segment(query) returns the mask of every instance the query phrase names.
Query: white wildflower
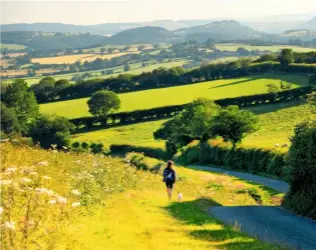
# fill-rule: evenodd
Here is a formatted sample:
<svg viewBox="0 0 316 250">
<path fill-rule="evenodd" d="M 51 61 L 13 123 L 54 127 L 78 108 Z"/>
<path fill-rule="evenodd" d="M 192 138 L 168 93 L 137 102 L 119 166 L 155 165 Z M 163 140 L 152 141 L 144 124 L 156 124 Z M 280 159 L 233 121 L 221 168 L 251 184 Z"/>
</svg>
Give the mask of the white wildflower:
<svg viewBox="0 0 316 250">
<path fill-rule="evenodd" d="M 3 207 L 0 207 L 0 214 L 2 214 L 4 210 Z"/>
<path fill-rule="evenodd" d="M 81 164 L 81 160 L 76 160 L 75 163 L 80 164 Z"/>
<path fill-rule="evenodd" d="M 32 172 L 30 172 L 29 175 L 35 175 L 33 176 L 38 175 L 38 173 L 34 171 Z"/>
<path fill-rule="evenodd" d="M 11 168 L 7 168 L 5 171 L 5 173 L 13 173 L 18 169 L 15 167 L 9 167 Z"/>
<path fill-rule="evenodd" d="M 51 200 L 47 203 L 52 204 L 56 204 L 58 202 L 54 199 Z"/>
<path fill-rule="evenodd" d="M 48 180 L 52 178 L 48 176 L 43 176 L 43 179 Z"/>
<path fill-rule="evenodd" d="M 37 188 L 34 190 L 40 194 L 45 194 L 50 196 L 54 195 L 54 192 L 51 190 L 44 188 Z"/>
<path fill-rule="evenodd" d="M 19 180 L 23 183 L 30 183 L 32 180 L 28 178 L 24 177 L 23 177 Z"/>
<path fill-rule="evenodd" d="M 81 203 L 79 202 L 74 202 L 73 204 L 72 202 L 72 207 L 76 207 L 81 206 Z"/>
<path fill-rule="evenodd" d="M 65 204 L 67 203 L 67 198 L 63 197 L 59 196 L 61 197 L 58 197 L 58 203 Z"/>
<path fill-rule="evenodd" d="M 99 164 L 97 162 L 93 162 L 92 166 L 94 167 L 98 167 Z"/>
<path fill-rule="evenodd" d="M 12 184 L 12 180 L 0 180 L 0 185 L 6 186 Z"/>
<path fill-rule="evenodd" d="M 3 225 L 4 228 L 11 230 L 15 230 L 15 223 L 10 221 L 6 221 Z"/>
<path fill-rule="evenodd" d="M 80 191 L 76 189 L 75 189 L 71 191 L 72 194 L 77 196 L 81 195 Z"/>
<path fill-rule="evenodd" d="M 44 161 L 38 162 L 37 165 L 42 166 L 48 166 L 49 164 L 50 163 L 46 160 Z"/>
</svg>

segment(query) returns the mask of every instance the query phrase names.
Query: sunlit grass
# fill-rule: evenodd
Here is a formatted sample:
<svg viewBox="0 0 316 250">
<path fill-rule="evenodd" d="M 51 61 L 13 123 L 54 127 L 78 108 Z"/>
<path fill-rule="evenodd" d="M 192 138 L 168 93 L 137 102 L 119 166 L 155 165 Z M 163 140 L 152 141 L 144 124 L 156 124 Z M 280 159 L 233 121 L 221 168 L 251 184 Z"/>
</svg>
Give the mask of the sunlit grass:
<svg viewBox="0 0 316 250">
<path fill-rule="evenodd" d="M 200 97 L 206 97 L 214 100 L 218 99 L 241 96 L 258 94 L 267 92 L 267 83 L 273 83 L 279 86 L 281 81 L 292 83 L 292 87 L 296 87 L 307 84 L 308 80 L 307 76 L 299 75 L 287 75 L 268 74 L 258 76 L 212 81 L 189 85 L 166 88 L 119 94 L 121 101 L 121 106 L 120 111 L 128 111 L 173 105 L 188 103 Z M 74 100 L 64 101 L 45 104 L 41 104 L 41 112 L 49 114 L 55 113 L 55 114 L 69 118 L 77 118 L 91 115 L 88 111 L 87 100 L 90 98 L 83 98 Z"/>
</svg>

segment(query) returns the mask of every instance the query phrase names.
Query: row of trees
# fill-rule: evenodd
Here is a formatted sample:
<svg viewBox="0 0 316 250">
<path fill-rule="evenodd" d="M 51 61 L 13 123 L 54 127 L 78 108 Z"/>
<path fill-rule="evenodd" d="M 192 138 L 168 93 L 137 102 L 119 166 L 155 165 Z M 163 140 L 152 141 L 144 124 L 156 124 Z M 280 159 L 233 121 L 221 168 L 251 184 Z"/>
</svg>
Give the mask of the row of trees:
<svg viewBox="0 0 316 250">
<path fill-rule="evenodd" d="M 280 54 L 266 54 L 257 59 L 256 62 L 273 61 L 277 61 L 281 63 L 283 66 L 287 67 L 289 64 L 294 63 L 301 63 L 312 64 L 316 63 L 316 52 L 312 51 L 312 52 L 301 53 L 295 52 L 294 53 L 292 49 L 283 49 Z"/>
<path fill-rule="evenodd" d="M 101 90 L 109 90 L 118 93 L 135 91 L 148 89 L 168 87 L 188 84 L 220 79 L 232 78 L 276 71 L 285 71 L 291 73 L 295 73 L 316 74 L 316 66 L 307 64 L 287 64 L 291 62 L 288 58 L 287 52 L 285 50 L 281 64 L 276 62 L 270 62 L 252 63 L 252 61 L 248 59 L 244 59 L 228 63 L 213 64 L 205 65 L 189 71 L 181 67 L 176 67 L 169 69 L 161 68 L 154 70 L 151 72 L 145 72 L 139 75 L 122 74 L 117 77 L 115 77 L 104 79 L 91 79 L 63 88 L 55 88 L 47 94 L 43 94 L 36 91 L 36 95 L 40 103 L 41 102 L 48 102 L 52 100 L 62 100 L 79 98 L 91 96 L 95 92 Z M 38 85 L 34 85 L 34 88 L 42 89 L 39 85 L 43 83 L 41 81 Z M 313 79 L 310 84 L 314 84 L 314 77 L 312 74 L 311 79 Z"/>
</svg>

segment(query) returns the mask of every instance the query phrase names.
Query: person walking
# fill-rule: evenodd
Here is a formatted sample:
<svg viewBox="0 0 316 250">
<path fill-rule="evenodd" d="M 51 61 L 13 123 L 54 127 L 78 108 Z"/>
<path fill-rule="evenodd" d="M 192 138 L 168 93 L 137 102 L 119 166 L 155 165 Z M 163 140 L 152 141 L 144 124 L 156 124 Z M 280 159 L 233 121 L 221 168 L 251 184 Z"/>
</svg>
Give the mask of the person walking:
<svg viewBox="0 0 316 250">
<path fill-rule="evenodd" d="M 164 181 L 167 189 L 167 192 L 169 200 L 171 200 L 172 196 L 172 194 L 173 186 L 176 180 L 176 173 L 174 169 L 173 170 L 173 165 L 174 165 L 173 161 L 169 160 L 167 163 L 167 165 L 163 172 L 163 183 Z"/>
</svg>

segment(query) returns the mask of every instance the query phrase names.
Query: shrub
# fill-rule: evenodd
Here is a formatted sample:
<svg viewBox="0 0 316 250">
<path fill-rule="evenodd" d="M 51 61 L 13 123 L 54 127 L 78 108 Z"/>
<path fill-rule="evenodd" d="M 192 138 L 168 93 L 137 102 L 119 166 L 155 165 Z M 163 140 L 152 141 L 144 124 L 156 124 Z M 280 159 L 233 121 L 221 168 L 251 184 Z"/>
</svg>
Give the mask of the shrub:
<svg viewBox="0 0 316 250">
<path fill-rule="evenodd" d="M 83 149 L 88 149 L 89 147 L 89 143 L 85 142 L 83 142 L 82 141 L 81 146 Z"/>
<path fill-rule="evenodd" d="M 164 164 L 165 163 L 161 161 L 154 158 L 144 156 L 144 155 L 140 153 L 136 153 L 132 152 L 133 153 L 127 153 L 125 157 L 125 162 L 131 164 L 137 168 L 140 169 L 145 170 L 149 170 L 149 171 L 158 173 L 161 168 Z"/>
<path fill-rule="evenodd" d="M 71 147 L 75 149 L 81 148 L 80 147 L 80 143 L 79 142 L 76 142 L 72 143 Z"/>
<path fill-rule="evenodd" d="M 65 118 L 63 117 L 42 115 L 36 120 L 32 124 L 30 129 L 29 134 L 32 139 L 34 143 L 39 143 L 41 147 L 47 149 L 51 147 L 51 145 L 56 145 L 57 148 L 60 149 L 69 145 L 70 139 L 70 130 L 74 129 L 74 125 Z"/>
<path fill-rule="evenodd" d="M 289 150 L 288 162 L 290 171 L 289 182 L 290 180 L 290 190 L 284 200 L 283 205 L 297 213 L 316 219 L 316 119 L 311 121 L 307 121 L 297 126 L 295 130 L 295 133 L 292 139 L 292 144 Z"/>
<path fill-rule="evenodd" d="M 92 143 L 90 146 L 91 152 L 95 154 L 100 153 L 102 153 L 104 148 L 104 144 L 102 143 Z"/>
</svg>

